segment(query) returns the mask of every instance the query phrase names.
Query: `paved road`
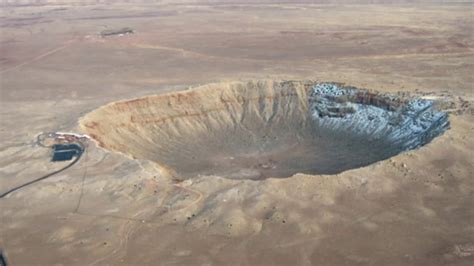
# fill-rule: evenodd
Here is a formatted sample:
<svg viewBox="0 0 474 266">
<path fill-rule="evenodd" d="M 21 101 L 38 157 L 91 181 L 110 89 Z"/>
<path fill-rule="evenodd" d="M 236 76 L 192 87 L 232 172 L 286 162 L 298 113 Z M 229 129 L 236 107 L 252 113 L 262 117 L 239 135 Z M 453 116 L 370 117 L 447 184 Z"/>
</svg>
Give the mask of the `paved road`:
<svg viewBox="0 0 474 266">
<path fill-rule="evenodd" d="M 40 181 L 50 177 L 63 171 L 69 168 L 78 162 L 80 159 L 85 150 L 85 148 L 82 144 L 78 144 L 81 146 L 81 151 L 74 160 L 72 160 L 69 164 L 62 168 L 53 172 L 47 174 L 36 179 L 23 184 L 19 186 L 13 188 L 1 194 L 0 193 L 0 198 L 3 198 L 12 193 L 20 189 Z"/>
</svg>

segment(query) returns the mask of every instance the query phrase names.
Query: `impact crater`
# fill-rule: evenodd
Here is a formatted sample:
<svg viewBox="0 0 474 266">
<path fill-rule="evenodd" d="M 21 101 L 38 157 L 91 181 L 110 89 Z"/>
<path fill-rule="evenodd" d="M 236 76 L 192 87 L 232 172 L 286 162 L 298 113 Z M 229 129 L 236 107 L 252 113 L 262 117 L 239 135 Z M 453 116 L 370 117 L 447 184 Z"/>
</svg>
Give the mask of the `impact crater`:
<svg viewBox="0 0 474 266">
<path fill-rule="evenodd" d="M 314 174 L 336 174 L 343 171 L 368 165 L 407 150 L 418 148 L 444 132 L 449 127 L 448 114 L 436 109 L 432 101 L 400 95 L 392 95 L 344 86 L 336 83 L 321 83 L 310 81 L 264 81 L 218 83 L 206 85 L 184 91 L 110 103 L 86 115 L 80 122 L 82 129 L 104 148 L 125 154 L 135 158 L 153 161 L 174 176 L 186 179 L 202 175 L 215 175 L 235 179 L 257 179 L 289 177 L 297 173 Z"/>
</svg>

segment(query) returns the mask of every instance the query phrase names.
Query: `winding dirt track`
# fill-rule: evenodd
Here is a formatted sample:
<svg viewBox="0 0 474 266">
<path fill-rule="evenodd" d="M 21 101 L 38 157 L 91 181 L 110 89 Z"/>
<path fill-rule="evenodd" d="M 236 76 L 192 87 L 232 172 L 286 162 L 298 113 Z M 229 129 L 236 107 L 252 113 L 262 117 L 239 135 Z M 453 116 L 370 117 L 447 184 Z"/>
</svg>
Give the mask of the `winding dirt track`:
<svg viewBox="0 0 474 266">
<path fill-rule="evenodd" d="M 35 62 L 40 60 L 46 57 L 54 54 L 58 52 L 67 48 L 79 40 L 76 38 L 65 41 L 63 45 L 61 45 L 45 52 L 30 59 L 21 63 L 6 69 L 0 70 L 0 74 L 2 74 L 11 71 L 16 70 L 26 65 L 28 65 Z"/>
</svg>

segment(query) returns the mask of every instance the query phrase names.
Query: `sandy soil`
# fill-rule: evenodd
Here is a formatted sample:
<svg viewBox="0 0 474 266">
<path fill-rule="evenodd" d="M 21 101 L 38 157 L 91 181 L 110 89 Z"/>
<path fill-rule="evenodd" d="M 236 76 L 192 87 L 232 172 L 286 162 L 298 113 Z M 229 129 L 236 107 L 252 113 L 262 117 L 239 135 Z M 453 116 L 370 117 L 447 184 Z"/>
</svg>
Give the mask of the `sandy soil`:
<svg viewBox="0 0 474 266">
<path fill-rule="evenodd" d="M 0 18 L 0 77 L 1 95 L 0 190 L 5 190 L 64 166 L 60 163 L 50 163 L 50 151 L 34 145 L 35 136 L 42 131 L 81 131 L 77 123 L 85 114 L 112 101 L 180 90 L 212 82 L 255 79 L 336 81 L 360 87 L 389 92 L 408 91 L 451 100 L 450 130 L 427 145 L 366 167 L 331 175 L 312 176 L 299 174 L 287 179 L 233 180 L 216 176 L 200 176 L 181 182 L 168 177 L 152 162 L 141 159 L 133 160 L 120 154 L 107 151 L 91 143 L 78 164 L 56 176 L 0 199 L 0 245 L 12 265 L 380 265 L 472 265 L 474 258 L 474 210 L 473 149 L 474 112 L 470 106 L 473 100 L 474 40 L 472 24 L 473 4 L 365 5 L 342 6 L 309 4 L 253 5 L 225 4 L 220 5 L 162 4 L 69 5 L 56 3 L 47 5 L 3 6 Z M 100 31 L 126 27 L 134 28 L 135 34 L 102 38 Z"/>
</svg>

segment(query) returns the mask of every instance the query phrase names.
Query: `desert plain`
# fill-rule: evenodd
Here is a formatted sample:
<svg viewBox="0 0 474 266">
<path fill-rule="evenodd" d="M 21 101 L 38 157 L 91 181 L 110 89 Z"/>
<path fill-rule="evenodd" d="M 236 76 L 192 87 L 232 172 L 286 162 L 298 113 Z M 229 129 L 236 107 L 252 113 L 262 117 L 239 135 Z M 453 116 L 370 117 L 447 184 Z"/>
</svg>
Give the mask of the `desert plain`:
<svg viewBox="0 0 474 266">
<path fill-rule="evenodd" d="M 368 165 L 334 174 L 317 175 L 300 172 L 287 177 L 252 179 L 214 175 L 172 176 L 155 162 L 126 153 L 141 144 L 122 143 L 122 153 L 108 148 L 92 137 L 84 154 L 75 165 L 47 179 L 0 198 L 0 248 L 10 265 L 472 265 L 474 261 L 474 199 L 473 150 L 474 112 L 472 108 L 474 75 L 473 3 L 396 3 L 380 2 L 376 4 L 263 1 L 187 1 L 154 2 L 140 1 L 0 1 L 0 193 L 63 167 L 67 162 L 51 162 L 51 151 L 36 144 L 38 133 L 54 131 L 89 133 L 83 121 L 88 114 L 112 102 L 211 87 L 217 91 L 236 83 L 248 84 L 305 80 L 340 83 L 385 93 L 403 93 L 443 102 L 440 108 L 449 114 L 450 128 L 426 145 Z M 132 28 L 133 34 L 102 36 L 102 31 Z M 191 129 L 183 143 L 194 143 Z"/>
</svg>

